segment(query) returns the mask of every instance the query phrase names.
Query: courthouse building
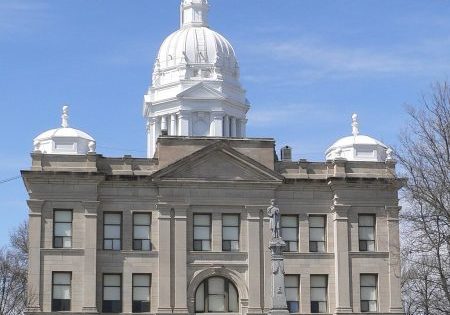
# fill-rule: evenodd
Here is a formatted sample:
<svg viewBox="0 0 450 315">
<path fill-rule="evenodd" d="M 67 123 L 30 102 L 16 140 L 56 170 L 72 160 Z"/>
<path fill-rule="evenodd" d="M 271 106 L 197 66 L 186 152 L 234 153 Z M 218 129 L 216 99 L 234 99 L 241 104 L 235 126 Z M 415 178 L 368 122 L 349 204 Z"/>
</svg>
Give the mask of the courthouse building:
<svg viewBox="0 0 450 315">
<path fill-rule="evenodd" d="M 272 270 L 269 243 L 271 236 L 267 211 L 271 199 L 275 199 L 281 211 L 281 235 L 287 245 L 284 252 L 285 290 L 290 313 L 357 314 L 369 312 L 376 314 L 401 314 L 399 248 L 398 191 L 403 181 L 397 177 L 391 150 L 373 138 L 359 134 L 357 115 L 352 116 L 352 132 L 329 147 L 321 161 L 292 160 L 291 148 L 285 146 L 279 155 L 275 152 L 275 140 L 270 138 L 251 138 L 246 135 L 246 116 L 250 106 L 239 80 L 239 68 L 233 48 L 224 37 L 209 28 L 207 18 L 209 8 L 207 0 L 183 0 L 180 7 L 181 27 L 163 42 L 155 62 L 152 84 L 144 97 L 143 114 L 147 123 L 148 154 L 146 158 L 128 156 L 107 158 L 96 152 L 96 141 L 86 133 L 70 127 L 68 107 L 64 107 L 61 127 L 44 132 L 34 139 L 31 169 L 21 171 L 29 196 L 29 293 L 28 314 L 59 313 L 127 313 L 182 314 L 207 313 L 268 314 L 272 305 Z"/>
</svg>

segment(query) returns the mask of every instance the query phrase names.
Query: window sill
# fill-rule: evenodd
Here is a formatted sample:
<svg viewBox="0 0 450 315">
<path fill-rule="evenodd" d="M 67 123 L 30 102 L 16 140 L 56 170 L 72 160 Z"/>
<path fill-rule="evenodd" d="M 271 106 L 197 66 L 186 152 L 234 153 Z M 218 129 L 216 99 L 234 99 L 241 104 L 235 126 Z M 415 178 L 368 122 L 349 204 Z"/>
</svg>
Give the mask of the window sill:
<svg viewBox="0 0 450 315">
<path fill-rule="evenodd" d="M 389 256 L 389 252 L 381 252 L 373 251 L 375 252 L 362 251 L 364 252 L 358 251 L 352 251 L 348 253 L 350 256 L 354 257 L 377 258 L 388 258 Z"/>
<path fill-rule="evenodd" d="M 69 254 L 76 255 L 84 255 L 84 252 L 85 250 L 81 248 L 41 248 L 41 253 L 51 255 Z"/>
</svg>

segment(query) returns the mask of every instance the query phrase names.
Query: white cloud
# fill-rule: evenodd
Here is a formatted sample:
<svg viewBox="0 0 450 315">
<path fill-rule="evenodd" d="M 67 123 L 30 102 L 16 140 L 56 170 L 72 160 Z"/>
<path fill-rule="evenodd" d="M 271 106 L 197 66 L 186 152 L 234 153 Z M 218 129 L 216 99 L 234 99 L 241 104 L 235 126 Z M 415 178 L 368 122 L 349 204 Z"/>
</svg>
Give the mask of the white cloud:
<svg viewBox="0 0 450 315">
<path fill-rule="evenodd" d="M 244 80 L 261 83 L 270 81 L 285 86 L 313 82 L 325 77 L 336 79 L 370 76 L 413 75 L 439 75 L 450 70 L 450 51 L 447 38 L 427 39 L 417 43 L 411 43 L 402 45 L 386 46 L 371 49 L 354 45 L 341 46 L 323 42 L 322 40 L 307 38 L 309 39 L 295 39 L 287 41 L 274 40 L 261 43 L 252 44 L 252 47 L 246 47 L 249 54 L 257 57 L 260 56 L 274 60 L 281 66 L 290 68 L 289 80 L 276 74 L 271 75 L 255 73 L 243 77 Z"/>
<path fill-rule="evenodd" d="M 7 0 L 3 0 L 0 3 L 0 33 L 4 34 L 6 33 L 31 32 L 36 30 L 36 24 L 48 21 L 48 6 L 42 2 L 36 1 L 27 1 Z"/>
</svg>

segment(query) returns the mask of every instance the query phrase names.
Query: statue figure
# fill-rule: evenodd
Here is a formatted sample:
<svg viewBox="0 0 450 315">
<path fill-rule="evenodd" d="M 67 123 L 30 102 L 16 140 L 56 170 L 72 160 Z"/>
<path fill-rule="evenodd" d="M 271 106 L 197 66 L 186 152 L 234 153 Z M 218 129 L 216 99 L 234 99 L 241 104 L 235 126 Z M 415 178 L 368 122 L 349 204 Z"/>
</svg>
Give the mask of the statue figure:
<svg viewBox="0 0 450 315">
<path fill-rule="evenodd" d="M 279 238 L 281 237 L 280 232 L 280 209 L 276 206 L 275 202 L 275 198 L 271 200 L 271 204 L 267 209 L 267 213 L 270 218 L 270 228 L 272 232 L 272 238 Z"/>
</svg>

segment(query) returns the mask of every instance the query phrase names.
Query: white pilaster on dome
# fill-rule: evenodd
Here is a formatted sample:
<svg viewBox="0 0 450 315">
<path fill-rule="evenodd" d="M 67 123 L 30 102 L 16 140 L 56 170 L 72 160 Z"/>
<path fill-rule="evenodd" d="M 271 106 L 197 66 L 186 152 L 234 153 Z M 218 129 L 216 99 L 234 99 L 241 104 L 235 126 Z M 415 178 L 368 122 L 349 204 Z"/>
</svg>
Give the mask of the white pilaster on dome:
<svg viewBox="0 0 450 315">
<path fill-rule="evenodd" d="M 180 8 L 180 27 L 189 26 L 201 26 L 208 27 L 208 10 L 209 8 L 207 0 L 182 0 Z"/>
</svg>

